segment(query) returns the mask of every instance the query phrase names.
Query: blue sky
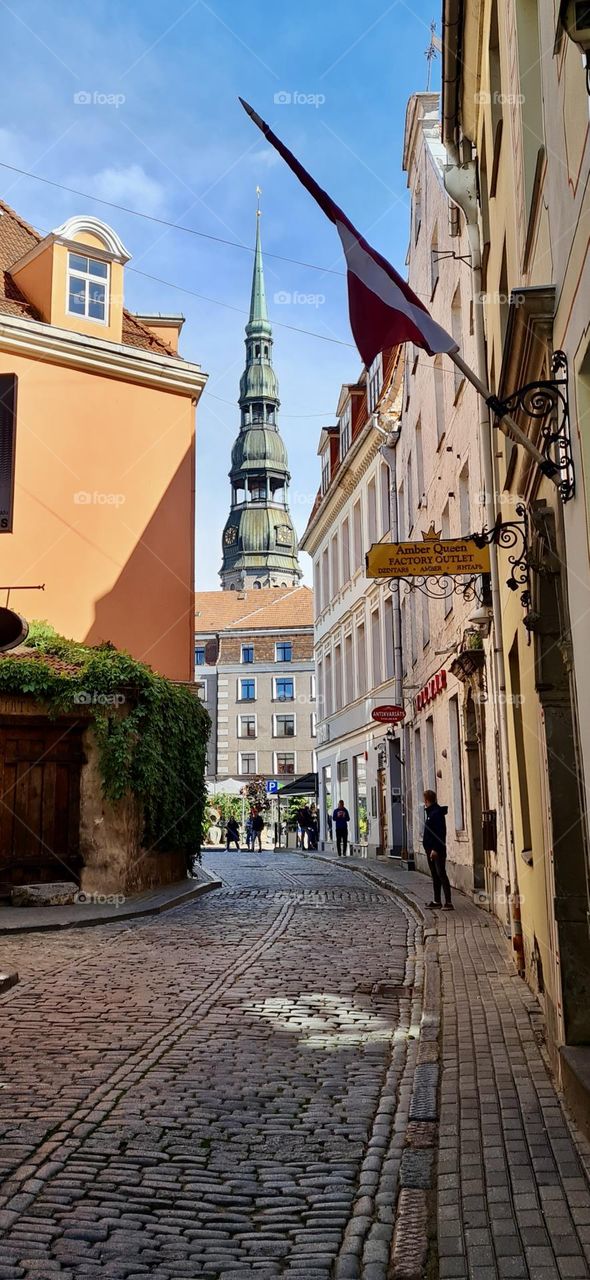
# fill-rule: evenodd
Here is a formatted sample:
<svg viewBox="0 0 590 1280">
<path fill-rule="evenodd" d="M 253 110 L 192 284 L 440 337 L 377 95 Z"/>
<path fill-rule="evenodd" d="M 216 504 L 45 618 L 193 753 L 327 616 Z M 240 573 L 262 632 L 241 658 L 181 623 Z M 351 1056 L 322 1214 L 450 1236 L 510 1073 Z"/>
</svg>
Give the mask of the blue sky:
<svg viewBox="0 0 590 1280">
<path fill-rule="evenodd" d="M 93 195 L 84 200 L 0 168 L 0 194 L 43 232 L 76 213 L 90 212 L 114 225 L 132 255 L 126 279 L 126 303 L 130 310 L 185 314 L 181 352 L 206 370 L 210 379 L 198 411 L 197 586 L 217 588 L 221 532 L 229 505 L 228 460 L 238 426 L 237 397 L 252 266 L 252 253 L 222 245 L 101 206 L 98 197 L 252 247 L 255 233 L 255 185 L 261 185 L 267 296 L 275 337 L 274 355 L 281 393 L 281 428 L 290 454 L 292 511 L 298 531 L 303 531 L 318 482 L 317 442 L 321 426 L 332 421 L 341 383 L 357 377 L 361 365 L 348 325 L 343 264 L 336 232 L 237 104 L 238 93 L 254 105 L 377 248 L 403 270 L 408 236 L 408 198 L 401 163 L 405 109 L 409 95 L 426 87 L 429 24 L 439 10 L 425 1 L 288 0 L 281 6 L 269 0 L 167 0 L 94 0 L 91 6 L 73 0 L 1 2 L 4 108 L 0 137 L 0 160 Z M 328 273 L 271 259 L 272 253 L 333 269 Z M 198 300 L 195 292 L 228 304 L 225 308 Z M 317 338 L 280 327 L 280 323 L 323 336 Z M 92 95 L 92 102 L 75 101 L 78 94 Z M 309 559 L 301 557 L 309 581 Z M 135 272 L 158 277 L 162 285 Z"/>
</svg>

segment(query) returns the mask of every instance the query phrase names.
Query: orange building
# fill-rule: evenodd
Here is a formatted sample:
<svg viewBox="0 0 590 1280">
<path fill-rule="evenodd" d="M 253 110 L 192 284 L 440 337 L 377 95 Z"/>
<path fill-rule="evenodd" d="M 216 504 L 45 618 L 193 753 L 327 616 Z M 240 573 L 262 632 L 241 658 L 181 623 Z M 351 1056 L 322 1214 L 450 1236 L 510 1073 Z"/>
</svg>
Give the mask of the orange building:
<svg viewBox="0 0 590 1280">
<path fill-rule="evenodd" d="M 0 374 L 17 376 L 15 478 L 13 512 L 6 512 L 7 451 L 0 437 L 0 472 L 4 461 L 4 483 L 0 491 L 0 516 L 12 530 L 0 538 L 0 586 L 22 587 L 45 584 L 44 592 L 17 592 L 10 603 L 26 616 L 46 619 L 60 633 L 91 644 L 105 640 L 127 650 L 172 679 L 193 679 L 195 443 L 195 407 L 207 378 L 198 366 L 181 359 L 177 349 L 182 317 L 134 316 L 123 307 L 125 265 L 130 257 L 114 230 L 94 217 L 74 217 L 43 239 L 5 204 L 0 201 Z M 5 400 L 0 425 L 6 436 L 12 391 L 10 376 L 0 379 Z"/>
</svg>

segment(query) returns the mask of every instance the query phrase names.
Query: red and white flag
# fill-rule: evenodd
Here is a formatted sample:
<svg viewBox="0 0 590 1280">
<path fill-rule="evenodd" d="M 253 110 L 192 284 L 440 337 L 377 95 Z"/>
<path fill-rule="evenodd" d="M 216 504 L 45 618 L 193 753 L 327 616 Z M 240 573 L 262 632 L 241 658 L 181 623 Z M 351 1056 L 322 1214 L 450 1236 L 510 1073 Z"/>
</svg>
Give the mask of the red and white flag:
<svg viewBox="0 0 590 1280">
<path fill-rule="evenodd" d="M 433 318 L 408 285 L 387 260 L 371 247 L 346 216 L 247 102 L 240 98 L 243 107 L 268 140 L 283 158 L 338 230 L 346 259 L 350 322 L 356 345 L 367 368 L 380 352 L 410 341 L 431 355 L 458 352 L 458 344 Z"/>
</svg>

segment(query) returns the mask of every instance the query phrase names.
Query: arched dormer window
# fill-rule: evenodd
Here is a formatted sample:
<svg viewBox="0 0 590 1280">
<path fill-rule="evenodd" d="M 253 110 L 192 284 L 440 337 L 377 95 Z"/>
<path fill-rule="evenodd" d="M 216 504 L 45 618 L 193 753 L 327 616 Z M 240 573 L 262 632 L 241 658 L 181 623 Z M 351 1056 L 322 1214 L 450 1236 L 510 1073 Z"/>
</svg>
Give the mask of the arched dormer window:
<svg viewBox="0 0 590 1280">
<path fill-rule="evenodd" d="M 116 232 L 101 220 L 90 216 L 82 215 L 69 219 L 33 246 L 10 270 L 19 288 L 36 309 L 41 319 L 50 324 L 120 342 L 122 335 L 123 301 L 123 270 L 130 256 Z"/>
</svg>

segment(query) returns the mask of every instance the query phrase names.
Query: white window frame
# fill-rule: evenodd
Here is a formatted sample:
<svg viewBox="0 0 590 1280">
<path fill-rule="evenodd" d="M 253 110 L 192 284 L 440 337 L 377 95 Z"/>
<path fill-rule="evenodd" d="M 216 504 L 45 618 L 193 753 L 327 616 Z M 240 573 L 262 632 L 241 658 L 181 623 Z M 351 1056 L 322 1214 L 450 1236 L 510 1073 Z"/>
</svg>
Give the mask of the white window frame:
<svg viewBox="0 0 590 1280">
<path fill-rule="evenodd" d="M 321 493 L 324 494 L 326 493 L 330 483 L 330 473 L 331 469 L 330 460 L 330 445 L 328 445 L 321 456 Z"/>
<path fill-rule="evenodd" d="M 383 381 L 383 373 L 382 354 L 380 351 L 373 361 L 368 371 L 367 396 L 368 410 L 372 414 L 375 410 L 381 393 Z"/>
<path fill-rule="evenodd" d="M 310 735 L 313 739 L 317 737 L 317 725 L 318 717 L 316 712 L 311 712 L 310 719 Z"/>
<path fill-rule="evenodd" d="M 343 459 L 350 448 L 351 442 L 352 410 L 351 402 L 349 398 L 340 420 L 339 442 L 340 446 L 339 452 L 341 461 Z"/>
<path fill-rule="evenodd" d="M 275 642 L 275 661 L 287 666 L 293 662 L 293 645 L 292 641 L 281 641 L 279 642 Z M 282 646 L 289 645 L 291 652 L 291 657 L 288 659 L 278 659 L 278 650 L 280 644 Z"/>
<path fill-rule="evenodd" d="M 242 665 L 252 666 L 255 659 L 255 655 L 254 644 L 250 642 L 246 643 L 241 643 L 241 661 Z M 244 660 L 244 649 L 252 649 L 253 655 L 252 662 Z"/>
<path fill-rule="evenodd" d="M 295 777 L 297 773 L 297 751 L 279 751 L 275 750 L 273 753 L 273 757 L 274 773 L 275 777 Z M 289 755 L 293 756 L 293 770 L 292 774 L 283 772 L 279 773 L 278 764 L 278 754 Z"/>
<path fill-rule="evenodd" d="M 273 713 L 273 738 L 283 741 L 293 741 L 297 734 L 297 717 L 295 711 L 291 712 L 281 712 Z M 278 717 L 288 716 L 288 717 L 293 720 L 293 735 L 278 735 L 277 726 Z"/>
<path fill-rule="evenodd" d="M 257 677 L 253 676 L 239 676 L 237 679 L 237 700 L 240 704 L 247 703 L 251 703 L 257 701 Z M 244 699 L 241 694 L 241 686 L 243 681 L 247 680 L 254 682 L 254 699 Z"/>
<path fill-rule="evenodd" d="M 202 644 L 198 643 L 200 644 L 195 644 L 194 657 L 194 661 L 195 669 L 206 665 L 206 644 Z M 198 664 L 197 660 L 197 651 L 203 651 L 203 662 Z"/>
<path fill-rule="evenodd" d="M 237 717 L 237 736 L 240 740 L 251 741 L 255 740 L 258 735 L 257 713 L 240 712 Z M 246 719 L 246 718 L 254 720 L 254 735 L 249 735 L 242 732 L 242 720 Z"/>
<path fill-rule="evenodd" d="M 68 254 L 66 270 L 66 286 L 65 309 L 67 315 L 72 316 L 79 320 L 86 320 L 93 324 L 108 326 L 110 310 L 110 287 L 111 277 L 110 262 L 105 263 L 107 269 L 104 277 L 93 276 L 90 270 L 85 272 L 69 265 L 71 258 L 75 256 L 86 258 L 90 262 L 104 262 L 104 259 L 95 257 L 90 253 L 83 251 L 90 246 L 80 245 L 80 251 L 68 249 Z M 102 284 L 105 290 L 105 312 L 103 320 L 90 315 L 88 310 L 89 300 L 89 286 L 92 282 Z M 85 311 L 81 313 L 70 309 L 70 276 L 83 279 L 85 283 Z"/>
<path fill-rule="evenodd" d="M 273 693 L 273 701 L 279 701 L 284 704 L 295 702 L 296 698 L 296 681 L 294 676 L 288 675 L 290 676 L 273 676 L 273 683 L 272 687 Z M 279 698 L 277 691 L 277 682 L 280 680 L 291 680 L 293 687 L 293 697 L 290 699 Z"/>
<path fill-rule="evenodd" d="M 239 751 L 238 756 L 239 776 L 251 777 L 258 773 L 258 760 L 257 758 L 258 754 L 256 750 L 245 752 Z M 252 771 L 245 771 L 242 766 L 243 756 L 254 756 L 254 767 Z"/>
</svg>

